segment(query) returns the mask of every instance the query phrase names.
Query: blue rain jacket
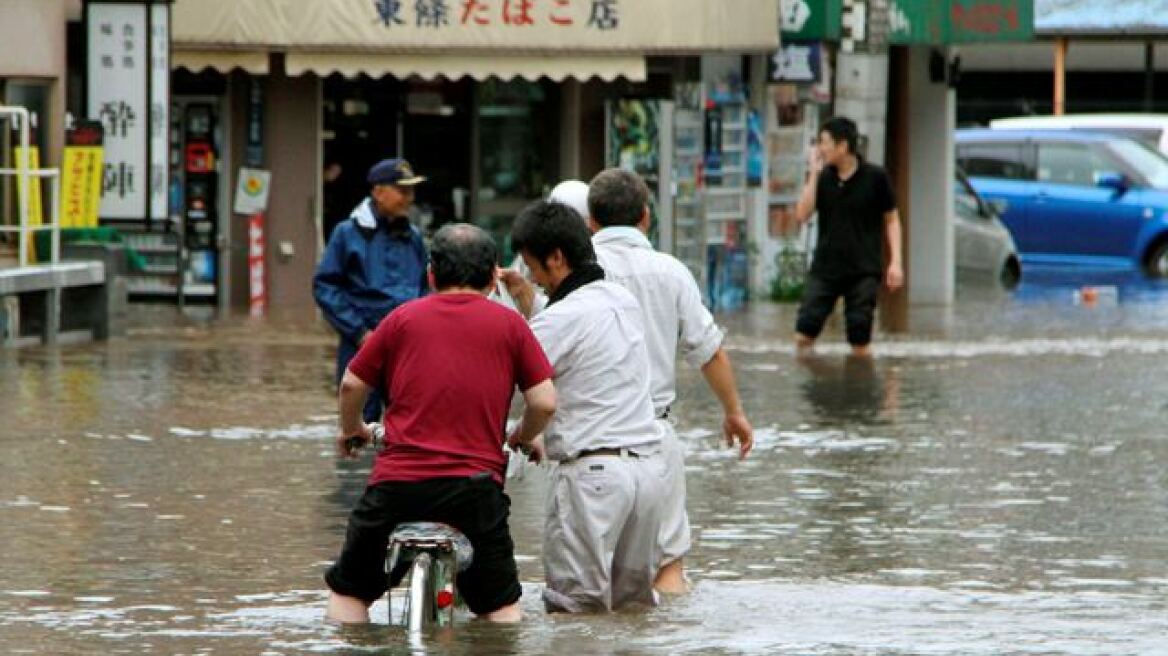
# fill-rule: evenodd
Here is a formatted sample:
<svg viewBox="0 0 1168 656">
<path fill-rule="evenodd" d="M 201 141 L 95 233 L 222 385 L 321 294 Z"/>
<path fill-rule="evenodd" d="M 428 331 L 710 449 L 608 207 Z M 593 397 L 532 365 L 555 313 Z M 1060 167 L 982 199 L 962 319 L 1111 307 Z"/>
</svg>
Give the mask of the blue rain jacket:
<svg viewBox="0 0 1168 656">
<path fill-rule="evenodd" d="M 376 215 L 371 199 L 366 198 L 347 219 L 338 224 L 329 240 L 314 277 L 313 288 L 314 297 L 329 323 L 337 330 L 343 341 L 355 345 L 363 331 L 373 331 L 383 318 L 399 305 L 424 295 L 428 291 L 427 270 L 428 258 L 420 232 L 412 225 L 405 231 L 390 232 L 387 219 Z"/>
</svg>

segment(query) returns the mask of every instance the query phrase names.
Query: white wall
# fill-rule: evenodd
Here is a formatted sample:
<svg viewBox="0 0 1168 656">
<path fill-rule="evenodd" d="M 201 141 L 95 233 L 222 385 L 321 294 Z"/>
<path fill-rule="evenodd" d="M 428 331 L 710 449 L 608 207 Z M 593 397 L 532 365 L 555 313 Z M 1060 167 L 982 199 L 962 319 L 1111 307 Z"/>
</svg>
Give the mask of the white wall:
<svg viewBox="0 0 1168 656">
<path fill-rule="evenodd" d="M 947 304 L 953 302 L 955 257 L 953 219 L 954 134 L 956 110 L 955 93 L 944 83 L 932 83 L 929 78 L 929 47 L 914 47 L 910 49 L 908 78 L 909 94 L 909 192 L 908 207 L 911 215 L 907 224 L 909 300 L 910 304 Z"/>
<path fill-rule="evenodd" d="M 885 153 L 887 108 L 889 75 L 888 70 L 889 60 L 887 54 L 842 53 L 838 54 L 835 90 L 835 115 L 848 117 L 856 122 L 860 134 L 867 138 L 866 158 L 870 161 L 880 165 L 884 164 Z"/>
<path fill-rule="evenodd" d="M 47 152 L 40 154 L 43 167 L 59 165 L 59 155 L 63 146 L 66 67 L 66 17 L 69 9 L 67 0 L 0 0 L 0 77 L 45 81 L 49 83 L 50 116 L 41 118 L 41 129 L 46 136 Z"/>
<path fill-rule="evenodd" d="M 65 76 L 65 57 L 66 5 L 64 0 L 0 0 L 0 76 L 56 78 Z"/>
</svg>

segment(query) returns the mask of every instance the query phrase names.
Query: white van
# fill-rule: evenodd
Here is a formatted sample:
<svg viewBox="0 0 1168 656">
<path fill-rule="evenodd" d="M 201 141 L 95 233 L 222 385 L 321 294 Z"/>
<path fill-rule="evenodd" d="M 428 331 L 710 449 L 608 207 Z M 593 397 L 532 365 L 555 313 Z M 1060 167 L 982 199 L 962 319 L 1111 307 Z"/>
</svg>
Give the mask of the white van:
<svg viewBox="0 0 1168 656">
<path fill-rule="evenodd" d="M 997 119 L 990 122 L 990 127 L 994 129 L 1065 129 L 1098 131 L 1136 139 L 1146 143 L 1168 156 L 1168 114 L 1114 113 L 1116 114 L 1076 114 L 1056 116 L 1031 116 Z"/>
</svg>

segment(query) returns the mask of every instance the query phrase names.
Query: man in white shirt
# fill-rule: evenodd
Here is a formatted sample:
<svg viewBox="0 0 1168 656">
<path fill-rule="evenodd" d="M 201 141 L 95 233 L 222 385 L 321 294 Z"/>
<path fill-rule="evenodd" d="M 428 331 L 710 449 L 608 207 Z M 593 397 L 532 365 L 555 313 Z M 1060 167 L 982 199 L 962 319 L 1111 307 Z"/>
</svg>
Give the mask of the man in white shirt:
<svg viewBox="0 0 1168 656">
<path fill-rule="evenodd" d="M 607 169 L 596 176 L 589 185 L 589 225 L 596 233 L 592 240 L 607 280 L 621 284 L 636 297 L 645 315 L 646 337 L 650 359 L 650 381 L 655 414 L 663 432 L 663 452 L 670 474 L 670 487 L 659 546 L 664 557 L 654 586 L 659 592 L 677 594 L 687 591 L 681 559 L 691 547 L 690 529 L 685 506 L 684 447 L 676 436 L 669 416 L 676 397 L 675 362 L 679 352 L 691 366 L 698 367 L 723 407 L 723 435 L 729 447 L 738 441 L 740 458 L 745 458 L 753 446 L 753 431 L 741 405 L 729 357 L 721 347 L 723 335 L 702 303 L 699 288 L 690 271 L 676 258 L 654 250 L 646 235 L 650 226 L 649 191 L 640 176 L 620 169 Z"/>
<path fill-rule="evenodd" d="M 516 218 L 511 241 L 529 268 L 535 283 L 549 292 L 548 306 L 529 323 L 554 368 L 558 410 L 537 452 L 556 462 L 550 478 L 543 551 L 546 580 L 544 599 L 548 611 L 577 612 L 616 609 L 629 604 L 655 605 L 654 582 L 661 557 L 657 545 L 666 488 L 667 469 L 660 455 L 662 434 L 653 410 L 648 372 L 649 364 L 643 315 L 635 298 L 622 286 L 606 281 L 596 260 L 588 229 L 573 210 L 561 203 L 535 202 Z"/>
</svg>

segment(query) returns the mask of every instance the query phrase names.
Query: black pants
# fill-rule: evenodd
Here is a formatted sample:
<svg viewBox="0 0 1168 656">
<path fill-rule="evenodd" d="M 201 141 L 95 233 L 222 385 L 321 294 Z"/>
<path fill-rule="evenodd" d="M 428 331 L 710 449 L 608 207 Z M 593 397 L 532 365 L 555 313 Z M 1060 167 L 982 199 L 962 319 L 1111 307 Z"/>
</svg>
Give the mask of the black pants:
<svg viewBox="0 0 1168 656">
<path fill-rule="evenodd" d="M 476 476 L 471 478 L 444 478 L 412 483 L 386 482 L 368 487 L 351 514 L 344 546 L 339 559 L 325 574 L 326 583 L 335 592 L 371 603 L 381 597 L 387 590 L 388 578 L 384 570 L 389 536 L 399 523 L 418 521 L 444 522 L 464 533 L 474 548 L 473 564 L 457 577 L 458 588 L 469 609 L 479 615 L 492 612 L 517 601 L 522 594 L 508 522 L 510 502 L 499 484 L 488 476 Z"/>
<path fill-rule="evenodd" d="M 847 341 L 854 346 L 864 346 L 870 343 L 877 297 L 881 280 L 879 276 L 866 275 L 837 278 L 825 278 L 812 274 L 808 274 L 796 325 L 797 332 L 811 338 L 819 336 L 838 299 L 842 296 L 845 302 L 845 318 Z"/>
</svg>

